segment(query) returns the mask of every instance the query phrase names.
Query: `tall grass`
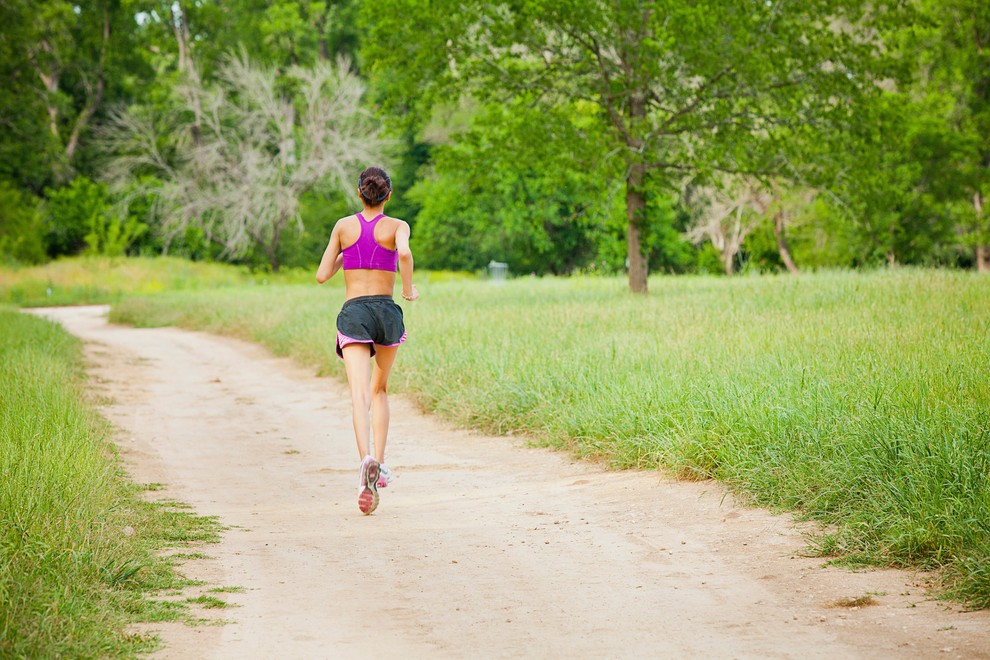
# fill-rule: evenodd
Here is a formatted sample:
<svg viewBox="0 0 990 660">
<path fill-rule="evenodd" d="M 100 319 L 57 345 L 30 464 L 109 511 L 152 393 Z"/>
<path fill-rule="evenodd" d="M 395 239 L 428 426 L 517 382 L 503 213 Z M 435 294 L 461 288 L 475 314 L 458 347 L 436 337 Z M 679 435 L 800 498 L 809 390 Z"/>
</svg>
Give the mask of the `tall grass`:
<svg viewBox="0 0 990 660">
<path fill-rule="evenodd" d="M 154 640 L 125 632 L 125 625 L 136 620 L 174 619 L 182 615 L 172 604 L 142 597 L 146 593 L 187 584 L 168 560 L 155 554 L 164 547 L 187 541 L 216 539 L 217 523 L 173 509 L 168 503 L 154 504 L 140 500 L 140 489 L 126 480 L 107 441 L 108 429 L 82 398 L 79 343 L 57 325 L 0 306 L 0 618 L 0 657 L 100 657 L 126 655 L 154 648 Z"/>
<path fill-rule="evenodd" d="M 0 301 L 26 307 L 107 303 L 116 301 L 128 294 L 152 294 L 157 292 L 236 286 L 265 286 L 272 283 L 312 282 L 312 273 L 298 269 L 287 269 L 275 274 L 250 271 L 247 267 L 208 262 L 197 262 L 171 257 L 74 257 L 61 259 L 44 265 L 18 268 L 0 268 Z"/>
<path fill-rule="evenodd" d="M 832 272 L 798 278 L 652 278 L 650 297 L 631 296 L 620 279 L 519 279 L 504 284 L 455 282 L 422 286 L 422 302 L 404 306 L 411 339 L 402 351 L 394 382 L 428 408 L 459 422 L 497 433 L 524 432 L 545 443 L 602 459 L 619 468 L 664 466 L 688 478 L 718 478 L 766 506 L 797 510 L 834 526 L 835 531 L 816 540 L 820 552 L 853 561 L 939 569 L 948 593 L 979 608 L 990 604 L 990 281 L 970 273 L 900 270 L 862 274 Z M 113 312 L 116 320 L 141 324 L 175 324 L 234 334 L 262 342 L 323 372 L 341 373 L 333 348 L 334 318 L 343 292 L 285 287 L 262 291 L 203 292 L 126 301 Z"/>
</svg>

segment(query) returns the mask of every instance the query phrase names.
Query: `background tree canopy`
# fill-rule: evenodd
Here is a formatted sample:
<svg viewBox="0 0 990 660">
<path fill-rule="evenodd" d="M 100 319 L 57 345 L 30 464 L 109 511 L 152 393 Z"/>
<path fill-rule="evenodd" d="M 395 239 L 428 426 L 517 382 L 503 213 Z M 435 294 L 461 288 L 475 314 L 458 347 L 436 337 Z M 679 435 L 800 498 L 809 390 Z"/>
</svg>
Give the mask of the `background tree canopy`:
<svg viewBox="0 0 990 660">
<path fill-rule="evenodd" d="M 80 252 L 176 253 L 276 268 L 280 265 L 313 267 L 335 219 L 352 211 L 356 202 L 344 173 L 373 160 L 390 168 L 397 188 L 389 212 L 411 222 L 419 262 L 431 268 L 481 270 L 494 259 L 518 273 L 627 272 L 632 291 L 645 291 L 647 273 L 789 269 L 914 263 L 990 271 L 990 223 L 984 206 L 990 178 L 990 6 L 977 0 L 889 0 L 873 3 L 845 0 L 692 3 L 672 0 L 513 0 L 497 3 L 445 0 L 322 0 L 93 0 L 11 0 L 0 5 L 0 186 L 5 208 L 0 220 L 0 250 L 7 261 L 27 263 Z M 249 102 L 277 113 L 251 130 L 266 135 L 250 151 L 271 169 L 265 184 L 224 181 L 230 166 L 199 171 L 186 199 L 176 195 L 162 169 L 133 167 L 121 176 L 120 159 L 142 156 L 108 136 L 117 117 L 143 118 L 145 155 L 173 172 L 186 171 L 192 152 L 234 155 L 239 147 L 213 139 L 247 127 L 237 110 L 248 98 L 226 63 L 246 53 L 241 72 L 270 71 L 269 101 Z M 318 116 L 307 115 L 303 81 L 337 65 L 340 56 L 349 58 L 342 72 L 363 90 L 354 103 L 368 131 L 351 144 L 331 130 L 343 120 L 341 106 L 325 102 Z M 208 195 L 239 185 L 268 190 L 281 201 L 246 212 L 254 238 L 234 248 Z M 339 156 L 305 183 L 292 173 L 314 146 Z M 230 106 L 209 106 L 222 88 Z"/>
</svg>

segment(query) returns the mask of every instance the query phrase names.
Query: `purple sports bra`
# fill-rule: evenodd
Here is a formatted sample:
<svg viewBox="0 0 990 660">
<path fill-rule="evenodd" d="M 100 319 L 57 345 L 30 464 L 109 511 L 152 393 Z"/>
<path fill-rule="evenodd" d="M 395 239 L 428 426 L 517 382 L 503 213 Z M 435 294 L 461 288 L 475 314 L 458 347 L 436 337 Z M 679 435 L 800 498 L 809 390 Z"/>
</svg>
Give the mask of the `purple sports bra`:
<svg viewBox="0 0 990 660">
<path fill-rule="evenodd" d="M 381 270 L 395 272 L 398 261 L 398 250 L 389 250 L 378 244 L 374 237 L 374 230 L 379 220 L 385 216 L 381 213 L 370 221 L 366 221 L 361 213 L 356 213 L 361 229 L 360 236 L 356 242 L 342 250 L 343 258 L 342 266 L 344 270 L 361 269 Z"/>
</svg>

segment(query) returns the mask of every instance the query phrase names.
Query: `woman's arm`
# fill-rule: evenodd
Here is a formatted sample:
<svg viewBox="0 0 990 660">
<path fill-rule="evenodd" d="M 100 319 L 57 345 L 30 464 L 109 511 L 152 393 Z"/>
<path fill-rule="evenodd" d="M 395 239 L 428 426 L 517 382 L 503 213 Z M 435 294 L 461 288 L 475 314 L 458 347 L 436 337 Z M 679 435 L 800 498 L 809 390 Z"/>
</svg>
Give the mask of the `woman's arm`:
<svg viewBox="0 0 990 660">
<path fill-rule="evenodd" d="M 398 254 L 398 263 L 402 286 L 402 298 L 410 301 L 418 298 L 418 292 L 412 281 L 414 266 L 413 257 L 409 246 L 410 228 L 406 222 L 400 220 L 400 224 L 396 231 L 395 241 Z"/>
<path fill-rule="evenodd" d="M 316 276 L 317 282 L 321 284 L 332 278 L 342 265 L 343 256 L 340 248 L 339 231 L 339 220 L 333 230 L 327 247 L 321 260 Z"/>
</svg>

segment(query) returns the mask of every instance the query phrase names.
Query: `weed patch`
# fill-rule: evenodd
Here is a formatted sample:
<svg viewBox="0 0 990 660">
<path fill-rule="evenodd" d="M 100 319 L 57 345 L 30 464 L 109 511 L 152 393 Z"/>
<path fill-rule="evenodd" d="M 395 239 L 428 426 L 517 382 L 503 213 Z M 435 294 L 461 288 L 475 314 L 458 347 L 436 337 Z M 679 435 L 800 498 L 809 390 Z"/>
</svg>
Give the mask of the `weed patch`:
<svg viewBox="0 0 990 660">
<path fill-rule="evenodd" d="M 829 605 L 829 607 L 836 608 L 857 608 L 877 605 L 880 603 L 871 595 L 863 595 L 863 596 L 843 598 L 837 600 Z"/>
</svg>

